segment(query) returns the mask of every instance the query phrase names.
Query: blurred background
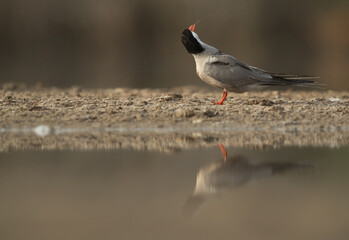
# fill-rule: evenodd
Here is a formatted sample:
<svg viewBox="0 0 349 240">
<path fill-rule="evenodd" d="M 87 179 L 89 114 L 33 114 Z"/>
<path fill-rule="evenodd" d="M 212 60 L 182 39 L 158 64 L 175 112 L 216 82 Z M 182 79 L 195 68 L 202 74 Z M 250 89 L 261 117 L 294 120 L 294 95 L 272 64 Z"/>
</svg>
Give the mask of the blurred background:
<svg viewBox="0 0 349 240">
<path fill-rule="evenodd" d="M 180 37 L 182 30 L 198 20 L 202 20 L 195 30 L 202 40 L 247 63 L 270 71 L 319 75 L 321 83 L 326 83 L 329 89 L 342 90 L 349 90 L 349 0 L 283 0 L 228 0 L 180 0 L 174 1 L 152 0 L 68 0 L 0 0 L 0 86 L 5 83 L 24 83 L 28 85 L 40 83 L 46 86 L 68 87 L 74 85 L 91 88 L 98 87 L 170 87 L 186 85 L 206 86 L 196 75 L 194 61 L 181 44 Z"/>
</svg>

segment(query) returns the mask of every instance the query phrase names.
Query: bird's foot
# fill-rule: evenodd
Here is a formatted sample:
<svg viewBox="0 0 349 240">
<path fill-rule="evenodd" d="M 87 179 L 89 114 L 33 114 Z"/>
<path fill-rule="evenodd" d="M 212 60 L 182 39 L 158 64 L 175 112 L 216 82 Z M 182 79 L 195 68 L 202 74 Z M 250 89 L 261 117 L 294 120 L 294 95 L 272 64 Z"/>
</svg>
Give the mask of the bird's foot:
<svg viewBox="0 0 349 240">
<path fill-rule="evenodd" d="M 212 101 L 210 102 L 216 105 L 223 105 L 224 100 L 219 102 Z"/>
<path fill-rule="evenodd" d="M 213 103 L 216 105 L 222 105 L 227 96 L 227 92 L 224 88 L 223 95 L 221 101 L 217 102 L 213 101 L 210 102 Z"/>
</svg>

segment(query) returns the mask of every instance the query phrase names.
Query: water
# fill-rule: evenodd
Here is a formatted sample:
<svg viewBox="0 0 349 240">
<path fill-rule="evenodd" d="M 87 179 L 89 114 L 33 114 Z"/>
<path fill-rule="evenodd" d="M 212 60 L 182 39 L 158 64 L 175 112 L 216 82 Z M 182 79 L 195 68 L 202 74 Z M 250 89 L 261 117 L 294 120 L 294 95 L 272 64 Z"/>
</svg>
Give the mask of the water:
<svg viewBox="0 0 349 240">
<path fill-rule="evenodd" d="M 1 192 L 0 205 L 0 239 L 255 239 L 349 239 L 349 174 L 349 147 L 333 148 L 293 147 L 265 150 L 254 150 L 242 148 L 226 148 L 228 156 L 225 161 L 219 147 L 190 149 L 171 153 L 152 151 L 117 150 L 103 151 L 18 151 L 0 154 L 0 188 Z"/>
</svg>

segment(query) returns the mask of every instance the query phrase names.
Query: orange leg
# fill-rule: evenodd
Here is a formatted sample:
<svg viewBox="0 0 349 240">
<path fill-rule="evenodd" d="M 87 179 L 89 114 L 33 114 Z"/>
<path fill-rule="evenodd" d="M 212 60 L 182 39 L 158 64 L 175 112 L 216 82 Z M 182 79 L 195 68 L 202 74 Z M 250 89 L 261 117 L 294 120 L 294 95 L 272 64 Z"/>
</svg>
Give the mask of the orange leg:
<svg viewBox="0 0 349 240">
<path fill-rule="evenodd" d="M 227 153 L 223 145 L 224 144 L 218 144 L 218 147 L 221 149 L 223 156 L 224 161 L 226 161 L 227 157 Z"/>
<path fill-rule="evenodd" d="M 224 88 L 222 99 L 221 98 L 220 102 L 215 102 L 213 101 L 211 102 L 217 105 L 222 105 L 227 96 L 227 92 Z"/>
</svg>

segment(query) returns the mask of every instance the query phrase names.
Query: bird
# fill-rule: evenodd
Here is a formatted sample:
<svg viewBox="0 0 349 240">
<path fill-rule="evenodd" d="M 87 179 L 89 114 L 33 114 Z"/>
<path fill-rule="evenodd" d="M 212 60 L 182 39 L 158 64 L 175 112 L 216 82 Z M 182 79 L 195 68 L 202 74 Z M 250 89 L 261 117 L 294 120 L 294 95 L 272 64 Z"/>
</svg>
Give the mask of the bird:
<svg viewBox="0 0 349 240">
<path fill-rule="evenodd" d="M 196 66 L 196 71 L 199 77 L 205 82 L 213 86 L 223 89 L 223 94 L 222 99 L 218 102 L 211 101 L 217 105 L 222 105 L 227 96 L 227 92 L 242 93 L 251 90 L 269 86 L 316 86 L 313 80 L 319 77 L 293 74 L 272 73 L 256 67 L 250 66 L 230 55 L 224 53 L 218 49 L 201 41 L 197 33 L 194 30 L 196 25 L 195 23 L 181 33 L 181 40 L 188 53 L 192 54 L 195 60 Z"/>
<path fill-rule="evenodd" d="M 251 163 L 247 157 L 240 155 L 235 155 L 231 157 L 227 157 L 227 152 L 222 144 L 218 145 L 221 150 L 223 155 L 223 159 L 218 160 L 200 168 L 196 177 L 196 183 L 194 191 L 188 198 L 183 207 L 183 213 L 187 216 L 192 216 L 201 205 L 208 200 L 224 195 L 225 193 L 232 192 L 238 188 L 243 186 L 253 181 L 257 181 L 262 179 L 287 172 L 293 170 L 297 170 L 315 167 L 311 164 L 296 162 L 288 162 L 284 161 L 278 162 L 265 162 L 257 164 Z"/>
</svg>

